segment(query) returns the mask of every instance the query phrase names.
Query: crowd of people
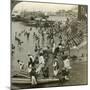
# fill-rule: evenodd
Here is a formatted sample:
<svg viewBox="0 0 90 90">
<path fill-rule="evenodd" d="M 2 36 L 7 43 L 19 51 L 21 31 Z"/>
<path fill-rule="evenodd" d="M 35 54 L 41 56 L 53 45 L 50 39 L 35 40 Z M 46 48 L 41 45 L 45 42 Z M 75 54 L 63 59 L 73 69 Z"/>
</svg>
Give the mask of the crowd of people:
<svg viewBox="0 0 90 90">
<path fill-rule="evenodd" d="M 39 76 L 42 76 L 44 78 L 48 78 L 51 76 L 49 75 L 50 73 L 49 67 L 51 66 L 48 66 L 48 63 L 50 59 L 50 55 L 52 55 L 52 59 L 51 57 L 52 60 L 53 58 L 52 63 L 51 67 L 53 67 L 53 78 L 58 78 L 59 80 L 63 79 L 64 80 L 69 80 L 69 76 L 71 67 L 70 62 L 70 57 L 68 55 L 64 55 L 64 50 L 63 52 L 64 47 L 62 43 L 60 41 L 57 46 L 55 43 L 55 39 L 54 41 L 52 34 L 53 36 L 52 32 L 50 32 L 51 36 L 52 36 L 50 40 L 51 42 L 51 47 L 47 45 L 46 47 L 40 47 L 40 38 L 34 31 L 33 36 L 33 40 L 35 43 L 34 42 L 35 46 L 34 44 L 35 47 L 34 52 L 35 50 L 36 54 L 35 56 L 30 53 L 27 54 L 28 60 L 27 67 L 27 71 L 30 77 L 32 85 L 36 85 L 38 82 L 37 80 Z M 25 42 L 21 40 L 20 37 L 23 33 L 24 37 L 25 35 L 28 41 L 29 40 L 30 34 L 31 30 L 32 32 L 32 28 L 31 26 L 29 30 L 23 30 L 23 31 L 19 33 L 15 32 L 15 42 L 17 42 L 17 45 L 20 46 Z M 23 70 L 25 67 L 25 65 L 23 61 L 21 60 L 17 60 L 17 62 L 20 68 L 20 70 Z M 60 59 L 59 61 L 60 58 L 58 57 L 61 57 L 61 60 L 63 64 L 63 67 L 61 69 L 60 71 L 59 63 Z M 12 46 L 12 56 L 13 56 L 15 52 L 15 47 L 16 47 L 13 43 Z"/>
<path fill-rule="evenodd" d="M 47 65 L 47 63 L 48 63 L 44 57 L 44 55 L 42 52 L 36 57 L 35 57 L 30 54 L 27 55 L 29 60 L 28 61 L 27 67 L 27 71 L 30 77 L 32 85 L 36 85 L 37 84 L 37 80 L 40 74 L 44 77 L 42 78 L 49 78 L 49 72 L 50 74 L 49 67 L 51 67 Z M 59 60 L 56 56 L 54 59 L 51 68 L 52 66 L 53 68 L 53 78 L 58 78 L 59 80 L 63 79 L 61 80 L 68 80 L 71 78 L 69 77 L 71 68 L 72 68 L 70 64 L 70 60 L 68 56 L 65 56 L 65 59 L 61 62 L 63 62 L 63 66 L 61 70 L 60 71 L 59 64 Z M 22 62 L 24 61 L 18 60 L 17 61 L 18 65 L 19 63 L 20 69 L 21 70 L 23 70 L 25 66 L 26 65 Z"/>
</svg>

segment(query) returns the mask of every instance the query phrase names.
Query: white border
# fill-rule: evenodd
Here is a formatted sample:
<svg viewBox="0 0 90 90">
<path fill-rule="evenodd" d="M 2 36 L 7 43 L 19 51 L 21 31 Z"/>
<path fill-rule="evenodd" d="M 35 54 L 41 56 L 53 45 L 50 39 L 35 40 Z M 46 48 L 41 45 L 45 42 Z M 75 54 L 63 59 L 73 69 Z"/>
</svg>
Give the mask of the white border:
<svg viewBox="0 0 90 90">
<path fill-rule="evenodd" d="M 6 90 L 10 89 L 10 0 L 0 0 L 0 90 Z M 90 8 L 90 0 L 32 0 L 30 1 L 35 1 L 48 2 L 63 3 L 78 4 L 86 4 L 88 5 L 88 9 Z M 74 89 L 81 90 L 90 90 L 89 83 L 90 83 L 90 77 L 88 79 L 88 83 L 89 85 L 87 86 L 76 86 L 62 87 L 48 88 L 47 87 L 47 90 L 51 89 L 53 90 L 55 89 L 60 90 L 58 89 L 67 90 L 65 89 L 73 90 L 71 89 L 76 90 Z M 90 30 L 89 32 L 90 28 L 89 23 L 88 24 L 89 28 L 88 29 L 88 39 L 90 39 Z M 89 65 L 88 65 L 90 69 L 90 60 L 89 62 L 90 56 L 88 59 L 88 60 Z M 90 10 L 87 11 L 89 11 L 88 14 L 88 16 L 89 16 L 90 16 Z M 90 42 L 88 42 L 88 49 L 90 45 Z M 90 76 L 90 70 L 88 71 L 89 75 L 87 76 Z M 44 90 L 46 89 L 46 88 L 41 88 Z M 89 20 L 90 22 L 90 18 L 88 17 L 89 18 L 88 22 Z M 31 0 L 26 0 L 29 1 Z M 37 90 L 39 90 L 38 88 Z M 89 54 L 88 55 L 89 57 Z"/>
</svg>

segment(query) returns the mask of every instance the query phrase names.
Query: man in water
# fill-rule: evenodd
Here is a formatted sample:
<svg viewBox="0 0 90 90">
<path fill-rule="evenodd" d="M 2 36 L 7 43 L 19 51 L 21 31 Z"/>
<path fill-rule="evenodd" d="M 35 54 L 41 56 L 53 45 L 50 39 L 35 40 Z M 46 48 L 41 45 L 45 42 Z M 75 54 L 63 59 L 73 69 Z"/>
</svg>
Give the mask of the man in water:
<svg viewBox="0 0 90 90">
<path fill-rule="evenodd" d="M 19 42 L 18 43 L 18 45 L 19 45 L 22 46 L 20 45 L 24 42 L 23 41 L 22 42 L 17 34 L 17 32 L 15 32 L 15 41 Z"/>
<path fill-rule="evenodd" d="M 27 40 L 29 40 L 30 32 L 28 29 L 25 33 L 26 37 L 27 35 Z"/>
</svg>

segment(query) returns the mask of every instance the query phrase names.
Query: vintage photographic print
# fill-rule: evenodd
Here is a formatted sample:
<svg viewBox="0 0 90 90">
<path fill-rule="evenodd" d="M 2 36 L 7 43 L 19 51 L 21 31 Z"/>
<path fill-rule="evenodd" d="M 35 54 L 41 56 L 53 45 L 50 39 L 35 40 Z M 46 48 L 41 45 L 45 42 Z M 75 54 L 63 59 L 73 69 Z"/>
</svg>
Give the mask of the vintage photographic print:
<svg viewBox="0 0 90 90">
<path fill-rule="evenodd" d="M 54 3 L 34 2 L 27 1 L 23 0 L 11 0 L 11 89 L 23 89 L 36 88 L 57 87 L 66 86 L 83 85 L 87 85 L 88 83 L 88 6 L 86 5 L 66 4 Z"/>
</svg>

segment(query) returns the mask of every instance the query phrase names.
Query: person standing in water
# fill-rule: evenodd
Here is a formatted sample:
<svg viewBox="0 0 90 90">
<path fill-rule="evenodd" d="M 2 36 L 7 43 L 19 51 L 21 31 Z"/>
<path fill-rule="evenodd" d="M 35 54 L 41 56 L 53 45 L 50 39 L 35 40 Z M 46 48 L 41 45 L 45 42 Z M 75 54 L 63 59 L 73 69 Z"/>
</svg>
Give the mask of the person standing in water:
<svg viewBox="0 0 90 90">
<path fill-rule="evenodd" d="M 23 34 L 26 35 L 27 39 L 28 41 L 30 36 L 30 31 L 28 30 Z"/>
</svg>

